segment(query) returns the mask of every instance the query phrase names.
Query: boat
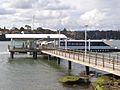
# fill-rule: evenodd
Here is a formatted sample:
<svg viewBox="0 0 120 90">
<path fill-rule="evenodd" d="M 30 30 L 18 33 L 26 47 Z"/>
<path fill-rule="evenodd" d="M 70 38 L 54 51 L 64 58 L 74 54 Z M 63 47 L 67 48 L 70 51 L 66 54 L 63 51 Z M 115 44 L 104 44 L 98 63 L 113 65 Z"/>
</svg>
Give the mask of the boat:
<svg viewBox="0 0 120 90">
<path fill-rule="evenodd" d="M 112 45 L 105 42 L 105 40 L 92 40 L 88 39 L 90 40 L 86 40 L 86 47 L 87 51 L 98 52 L 116 52 L 120 51 L 120 46 L 119 44 L 119 48 L 117 48 L 113 46 Z M 71 40 L 60 40 L 60 48 L 65 49 L 80 50 L 85 50 L 85 40 L 73 40 L 69 39 Z M 59 41 L 53 42 L 56 44 L 53 46 L 59 47 Z"/>
<path fill-rule="evenodd" d="M 105 43 L 109 45 L 114 48 L 119 49 L 120 49 L 120 40 L 116 40 L 114 39 L 106 40 L 107 39 L 103 40 L 104 42 Z"/>
</svg>

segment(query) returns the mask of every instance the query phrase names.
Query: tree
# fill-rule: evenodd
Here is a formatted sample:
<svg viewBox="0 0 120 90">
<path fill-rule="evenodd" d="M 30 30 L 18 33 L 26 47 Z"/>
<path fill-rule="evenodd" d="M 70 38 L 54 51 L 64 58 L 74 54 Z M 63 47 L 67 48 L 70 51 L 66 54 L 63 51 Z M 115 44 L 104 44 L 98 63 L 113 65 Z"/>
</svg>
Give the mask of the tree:
<svg viewBox="0 0 120 90">
<path fill-rule="evenodd" d="M 31 26 L 27 25 L 24 26 L 28 29 L 26 30 L 31 30 Z"/>
<path fill-rule="evenodd" d="M 25 30 L 22 26 L 20 29 L 20 31 L 24 31 Z"/>
<path fill-rule="evenodd" d="M 6 27 L 4 25 L 4 30 L 6 30 Z"/>
</svg>

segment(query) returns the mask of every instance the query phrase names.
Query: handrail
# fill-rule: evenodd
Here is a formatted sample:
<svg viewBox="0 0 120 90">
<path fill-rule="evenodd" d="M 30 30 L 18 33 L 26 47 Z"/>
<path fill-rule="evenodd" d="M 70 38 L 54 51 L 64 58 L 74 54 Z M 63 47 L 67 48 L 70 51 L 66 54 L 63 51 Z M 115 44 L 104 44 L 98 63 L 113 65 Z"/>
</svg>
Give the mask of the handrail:
<svg viewBox="0 0 120 90">
<path fill-rule="evenodd" d="M 71 58 L 75 60 L 80 60 L 78 61 L 82 60 L 84 62 L 88 62 L 89 64 L 93 64 L 99 66 L 97 65 L 101 66 L 101 64 L 103 68 L 106 67 L 112 68 L 112 70 L 118 70 L 120 71 L 120 69 L 119 68 L 120 68 L 120 61 L 118 60 L 119 58 L 119 56 L 115 57 L 109 56 L 102 54 L 91 52 L 87 52 L 86 56 L 87 60 L 85 60 L 85 56 L 84 51 L 76 50 L 66 49 L 51 47 L 46 47 L 46 50 L 50 50 L 51 53 L 55 54 L 69 58 Z M 118 65 L 119 67 L 118 69 Z"/>
</svg>

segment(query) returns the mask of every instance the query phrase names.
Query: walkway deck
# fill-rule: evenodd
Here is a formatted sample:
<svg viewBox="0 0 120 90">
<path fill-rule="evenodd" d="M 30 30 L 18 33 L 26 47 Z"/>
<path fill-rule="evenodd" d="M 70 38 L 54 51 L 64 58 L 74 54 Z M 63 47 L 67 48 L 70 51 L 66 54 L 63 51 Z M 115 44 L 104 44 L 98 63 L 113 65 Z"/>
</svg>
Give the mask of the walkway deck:
<svg viewBox="0 0 120 90">
<path fill-rule="evenodd" d="M 65 60 L 71 61 L 79 64 L 91 67 L 99 70 L 106 71 L 106 72 L 114 74 L 120 76 L 120 62 L 114 58 L 110 57 L 106 57 L 105 55 L 101 55 L 96 53 L 88 53 L 86 54 L 86 58 L 85 60 L 85 56 L 84 52 L 79 52 L 68 50 L 52 49 L 50 49 L 46 50 L 48 49 L 40 51 L 45 54 L 46 54 L 57 57 L 61 58 Z"/>
</svg>

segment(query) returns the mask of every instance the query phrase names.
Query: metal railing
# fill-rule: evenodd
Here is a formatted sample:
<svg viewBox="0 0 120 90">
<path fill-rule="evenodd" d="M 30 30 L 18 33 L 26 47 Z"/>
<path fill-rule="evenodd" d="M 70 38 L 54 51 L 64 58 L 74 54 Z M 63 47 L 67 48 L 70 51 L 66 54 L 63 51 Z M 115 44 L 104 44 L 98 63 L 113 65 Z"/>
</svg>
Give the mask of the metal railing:
<svg viewBox="0 0 120 90">
<path fill-rule="evenodd" d="M 120 62 L 118 54 L 116 57 L 115 57 L 109 54 L 110 55 L 106 55 L 101 53 L 89 52 L 87 50 L 86 59 L 85 58 L 85 52 L 84 51 L 76 50 L 64 49 L 51 47 L 47 47 L 45 48 L 44 49 L 44 50 L 48 50 L 47 51 L 56 55 L 62 56 L 67 58 L 79 61 L 85 62 L 89 64 L 96 65 L 94 66 L 99 66 L 105 68 L 109 68 L 110 69 L 119 71 L 120 74 Z"/>
</svg>

